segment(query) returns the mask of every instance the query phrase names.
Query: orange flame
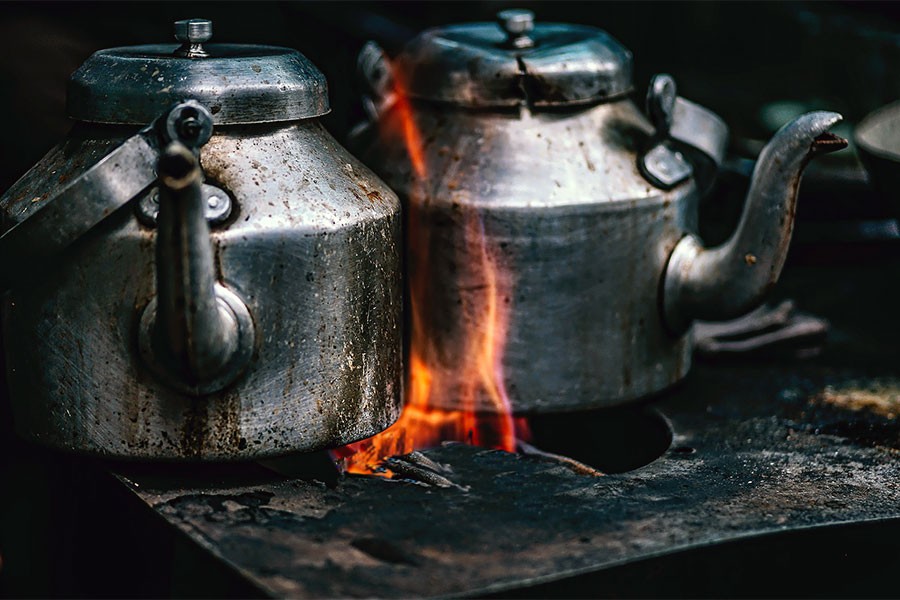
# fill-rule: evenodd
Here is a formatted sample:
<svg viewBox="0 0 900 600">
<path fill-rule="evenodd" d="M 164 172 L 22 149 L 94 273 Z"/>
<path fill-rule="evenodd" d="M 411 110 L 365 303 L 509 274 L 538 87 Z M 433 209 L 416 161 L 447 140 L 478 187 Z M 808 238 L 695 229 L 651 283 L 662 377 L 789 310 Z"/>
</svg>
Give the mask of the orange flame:
<svg viewBox="0 0 900 600">
<path fill-rule="evenodd" d="M 389 471 L 380 466 L 384 458 L 438 445 L 443 441 L 456 441 L 515 452 L 517 434 L 527 437 L 527 422 L 513 417 L 504 382 L 502 366 L 512 291 L 512 279 L 498 252 L 485 235 L 482 215 L 474 207 L 463 213 L 462 238 L 458 263 L 467 280 L 478 284 L 458 288 L 462 319 L 456 325 L 462 330 L 453 365 L 439 362 L 438 340 L 430 338 L 424 312 L 433 274 L 429 268 L 429 227 L 424 224 L 424 191 L 428 176 L 424 148 L 412 107 L 399 84 L 393 108 L 396 126 L 387 133 L 401 136 L 414 176 L 406 209 L 408 214 L 408 242 L 415 259 L 410 265 L 411 334 L 405 404 L 398 421 L 385 431 L 371 438 L 341 448 L 332 452 L 347 473 L 389 475 Z M 460 406 L 457 411 L 445 406 Z M 487 405 L 490 410 L 476 410 Z"/>
<path fill-rule="evenodd" d="M 418 128 L 415 122 L 411 105 L 408 97 L 401 90 L 398 85 L 395 91 L 395 106 L 402 129 L 403 138 L 410 162 L 420 183 L 426 180 L 426 170 L 424 154 L 424 148 Z"/>
</svg>

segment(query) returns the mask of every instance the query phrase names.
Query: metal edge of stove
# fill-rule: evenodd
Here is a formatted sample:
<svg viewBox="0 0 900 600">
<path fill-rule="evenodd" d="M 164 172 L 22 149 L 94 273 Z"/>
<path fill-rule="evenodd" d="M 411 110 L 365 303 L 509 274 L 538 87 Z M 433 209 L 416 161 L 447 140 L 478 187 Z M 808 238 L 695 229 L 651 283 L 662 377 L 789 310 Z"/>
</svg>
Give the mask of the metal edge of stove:
<svg viewBox="0 0 900 600">
<path fill-rule="evenodd" d="M 616 561 L 606 562 L 595 565 L 517 581 L 513 583 L 503 583 L 444 596 L 434 596 L 435 600 L 478 597 L 516 589 L 557 582 L 583 575 L 595 573 L 602 570 L 609 570 L 622 566 L 669 556 L 680 553 L 710 548 L 727 544 L 737 543 L 775 536 L 788 532 L 797 534 L 809 531 L 823 531 L 848 525 L 856 525 L 882 523 L 900 523 L 900 514 L 895 517 L 891 517 L 841 521 L 790 528 L 776 529 L 763 529 L 734 536 L 726 540 L 713 540 L 703 543 L 670 548 L 645 554 L 637 558 L 627 558 Z"/>
</svg>

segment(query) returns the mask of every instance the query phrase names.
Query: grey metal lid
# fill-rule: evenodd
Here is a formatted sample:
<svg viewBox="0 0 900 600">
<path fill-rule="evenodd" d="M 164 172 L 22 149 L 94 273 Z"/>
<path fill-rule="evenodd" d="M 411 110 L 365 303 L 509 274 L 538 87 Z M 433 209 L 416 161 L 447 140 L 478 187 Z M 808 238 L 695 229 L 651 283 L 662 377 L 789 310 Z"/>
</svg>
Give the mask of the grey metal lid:
<svg viewBox="0 0 900 600">
<path fill-rule="evenodd" d="M 95 52 L 72 76 L 68 85 L 67 112 L 71 118 L 82 121 L 116 124 L 146 124 L 175 103 L 188 99 L 196 100 L 208 107 L 217 125 L 287 121 L 321 116 L 329 111 L 327 84 L 323 74 L 297 50 L 271 46 L 228 44 L 203 44 L 212 36 L 212 23 L 206 20 L 193 19 L 175 23 L 176 38 L 181 44 L 161 44 L 114 48 Z"/>
<path fill-rule="evenodd" d="M 606 32 L 594 27 L 554 23 L 534 23 L 532 12 L 524 10 L 507 10 L 498 14 L 498 23 L 475 23 L 455 25 L 427 30 L 411 41 L 397 58 L 394 69 L 398 82 L 411 97 L 446 102 L 468 107 L 512 106 L 525 102 L 536 107 L 551 107 L 598 102 L 627 94 L 632 88 L 632 54 Z"/>
</svg>

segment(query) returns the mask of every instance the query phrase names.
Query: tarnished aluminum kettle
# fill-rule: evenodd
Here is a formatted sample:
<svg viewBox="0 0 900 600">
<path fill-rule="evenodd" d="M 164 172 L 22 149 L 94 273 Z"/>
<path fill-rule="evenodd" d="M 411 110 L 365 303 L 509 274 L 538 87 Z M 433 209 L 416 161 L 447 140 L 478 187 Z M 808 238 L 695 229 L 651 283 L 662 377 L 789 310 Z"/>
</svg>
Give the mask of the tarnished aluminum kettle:
<svg viewBox="0 0 900 600">
<path fill-rule="evenodd" d="M 328 134 L 318 119 L 330 110 L 323 74 L 297 51 L 278 47 L 208 43 L 212 23 L 200 19 L 176 22 L 177 43 L 117 48 L 96 52 L 71 76 L 67 113 L 77 122 L 68 138 L 52 150 L 0 199 L 3 226 L 0 244 L 4 342 L 15 428 L 22 436 L 61 448 L 107 456 L 148 459 L 244 459 L 336 446 L 373 435 L 393 423 L 399 412 L 401 341 L 400 204 L 395 194 Z"/>
<path fill-rule="evenodd" d="M 832 112 L 807 113 L 781 129 L 760 154 L 740 225 L 725 245 L 708 249 L 697 236 L 697 200 L 709 186 L 725 148 L 728 129 L 716 115 L 676 95 L 673 78 L 662 74 L 652 80 L 644 111 L 633 101 L 632 54 L 604 31 L 588 26 L 535 22 L 529 10 L 501 11 L 497 23 L 470 23 L 430 29 L 417 36 L 392 60 L 372 44 L 359 57 L 371 127 L 357 130 L 364 158 L 397 192 L 408 207 L 407 264 L 413 315 L 412 338 L 430 381 L 453 382 L 433 403 L 449 408 L 504 409 L 489 393 L 472 405 L 465 392 L 472 348 L 463 338 L 497 336 L 487 369 L 498 376 L 513 409 L 519 413 L 578 409 L 622 404 L 661 391 L 684 377 L 691 366 L 691 321 L 727 319 L 755 308 L 779 277 L 791 236 L 799 178 L 808 160 L 818 153 L 842 148 L 846 143 L 826 132 L 842 117 Z"/>
</svg>

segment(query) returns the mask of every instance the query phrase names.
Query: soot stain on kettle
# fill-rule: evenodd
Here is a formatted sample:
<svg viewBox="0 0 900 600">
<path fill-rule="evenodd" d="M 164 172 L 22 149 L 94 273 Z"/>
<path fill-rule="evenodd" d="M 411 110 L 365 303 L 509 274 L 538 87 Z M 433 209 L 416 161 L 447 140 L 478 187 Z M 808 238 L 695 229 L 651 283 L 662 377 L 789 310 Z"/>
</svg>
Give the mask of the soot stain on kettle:
<svg viewBox="0 0 900 600">
<path fill-rule="evenodd" d="M 533 74 L 525 77 L 525 87 L 529 102 L 534 104 L 545 105 L 561 104 L 570 101 L 570 97 L 566 88 L 552 83 L 544 78 Z"/>
<path fill-rule="evenodd" d="M 190 400 L 188 408 L 184 411 L 181 444 L 181 450 L 184 456 L 197 457 L 202 457 L 205 443 L 208 433 L 208 406 L 209 398 L 203 397 Z"/>
<path fill-rule="evenodd" d="M 214 415 L 212 437 L 208 443 L 217 454 L 237 455 L 246 447 L 247 441 L 241 434 L 241 395 L 233 386 L 221 393 L 222 398 L 214 399 L 216 411 Z"/>
<path fill-rule="evenodd" d="M 602 129 L 600 133 L 602 143 L 607 146 L 613 148 L 617 148 L 629 153 L 634 153 L 645 144 L 649 134 L 634 123 L 624 119 L 616 118 L 610 120 L 607 126 Z"/>
<path fill-rule="evenodd" d="M 591 172 L 595 172 L 596 168 L 595 164 L 590 159 L 587 148 L 583 141 L 579 142 L 579 146 L 582 152 L 585 162 L 587 169 Z"/>
</svg>

